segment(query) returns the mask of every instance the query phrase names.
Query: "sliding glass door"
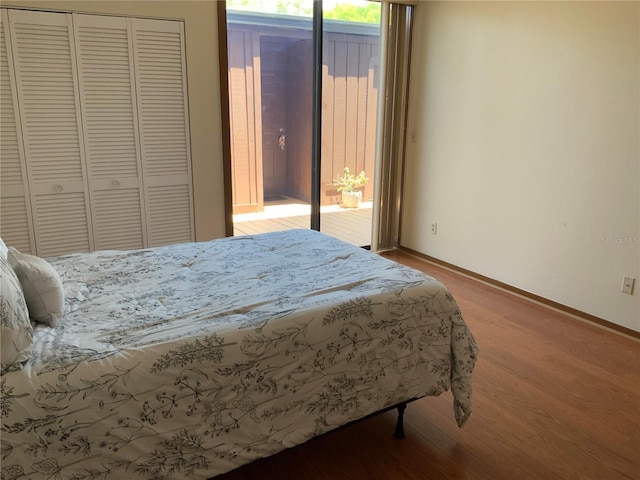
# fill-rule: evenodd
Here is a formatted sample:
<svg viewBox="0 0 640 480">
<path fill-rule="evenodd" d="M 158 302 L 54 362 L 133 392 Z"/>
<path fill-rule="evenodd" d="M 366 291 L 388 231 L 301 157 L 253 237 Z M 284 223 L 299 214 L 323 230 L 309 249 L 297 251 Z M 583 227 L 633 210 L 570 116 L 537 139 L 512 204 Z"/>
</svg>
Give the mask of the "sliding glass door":
<svg viewBox="0 0 640 480">
<path fill-rule="evenodd" d="M 376 177 L 376 160 L 379 149 L 379 108 L 384 71 L 380 62 L 381 3 L 362 0 L 313 1 L 308 0 L 226 0 L 226 15 L 231 153 L 231 172 L 234 236 L 297 228 L 311 228 L 361 246 L 370 246 Z"/>
</svg>

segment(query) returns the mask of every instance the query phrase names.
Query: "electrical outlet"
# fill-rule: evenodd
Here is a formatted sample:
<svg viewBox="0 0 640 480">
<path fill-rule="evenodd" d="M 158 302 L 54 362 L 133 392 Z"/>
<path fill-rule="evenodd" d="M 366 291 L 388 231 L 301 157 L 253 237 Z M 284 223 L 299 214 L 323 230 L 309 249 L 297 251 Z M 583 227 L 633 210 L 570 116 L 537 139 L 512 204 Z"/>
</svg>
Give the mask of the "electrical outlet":
<svg viewBox="0 0 640 480">
<path fill-rule="evenodd" d="M 431 233 L 435 235 L 436 233 L 437 235 L 437 222 L 435 222 L 431 224 Z"/>
<path fill-rule="evenodd" d="M 635 282 L 635 278 L 631 277 L 624 276 L 623 279 L 622 292 L 626 294 L 633 295 L 633 293 Z"/>
</svg>

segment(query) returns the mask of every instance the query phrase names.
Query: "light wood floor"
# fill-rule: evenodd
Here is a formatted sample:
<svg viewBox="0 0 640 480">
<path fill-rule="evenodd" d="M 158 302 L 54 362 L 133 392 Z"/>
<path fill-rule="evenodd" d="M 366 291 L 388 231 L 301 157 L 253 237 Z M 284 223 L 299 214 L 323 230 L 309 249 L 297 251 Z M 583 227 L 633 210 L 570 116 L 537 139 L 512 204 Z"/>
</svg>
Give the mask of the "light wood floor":
<svg viewBox="0 0 640 480">
<path fill-rule="evenodd" d="M 405 480 L 448 479 L 492 480 L 541 479 L 640 479 L 640 342 L 582 321 L 401 253 L 391 253 L 391 258 L 424 271 L 437 278 L 448 287 L 458 302 L 465 318 L 481 349 L 474 377 L 474 411 L 466 425 L 459 430 L 453 418 L 450 392 L 435 398 L 424 398 L 409 405 L 405 416 L 406 440 L 397 440 L 391 437 L 397 415 L 391 412 L 330 433 L 266 459 L 260 460 L 217 478 L 221 480 L 259 479 L 300 480 L 401 479 Z"/>
</svg>

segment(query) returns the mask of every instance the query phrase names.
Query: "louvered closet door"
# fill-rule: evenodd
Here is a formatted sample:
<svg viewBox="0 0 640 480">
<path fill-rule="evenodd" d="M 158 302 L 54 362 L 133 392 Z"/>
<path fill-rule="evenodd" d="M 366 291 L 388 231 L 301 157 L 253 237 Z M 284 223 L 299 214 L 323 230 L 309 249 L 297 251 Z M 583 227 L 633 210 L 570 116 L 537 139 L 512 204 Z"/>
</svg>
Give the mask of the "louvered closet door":
<svg viewBox="0 0 640 480">
<path fill-rule="evenodd" d="M 141 166 L 138 142 L 137 119 L 134 84 L 132 42 L 129 33 L 130 18 L 73 14 L 76 41 L 84 139 L 93 217 L 95 249 L 128 249 L 141 248 L 147 245 L 143 213 L 143 195 Z"/>
<path fill-rule="evenodd" d="M 18 109 L 15 94 L 15 85 L 13 81 L 13 64 L 10 60 L 11 55 L 8 22 L 8 11 L 2 8 L 0 26 L 0 235 L 6 243 L 26 253 L 35 253 L 35 246 L 31 224 L 30 205 L 28 194 L 28 186 L 20 128 L 17 116 Z"/>
<path fill-rule="evenodd" d="M 145 192 L 145 196 L 149 246 L 189 241 L 194 239 L 193 222 L 192 189 L 186 83 L 186 74 L 184 54 L 184 35 L 182 22 L 133 19 L 136 86 Z"/>
<path fill-rule="evenodd" d="M 81 128 L 79 101 L 77 87 L 71 23 L 71 15 L 52 13 L 10 10 L 9 15 L 11 34 L 11 44 L 16 75 L 19 109 L 25 149 L 26 165 L 30 183 L 30 191 L 37 251 L 39 256 L 49 256 L 73 251 L 77 252 L 93 250 L 91 231 L 88 193 L 85 182 L 84 155 L 81 143 Z"/>
</svg>

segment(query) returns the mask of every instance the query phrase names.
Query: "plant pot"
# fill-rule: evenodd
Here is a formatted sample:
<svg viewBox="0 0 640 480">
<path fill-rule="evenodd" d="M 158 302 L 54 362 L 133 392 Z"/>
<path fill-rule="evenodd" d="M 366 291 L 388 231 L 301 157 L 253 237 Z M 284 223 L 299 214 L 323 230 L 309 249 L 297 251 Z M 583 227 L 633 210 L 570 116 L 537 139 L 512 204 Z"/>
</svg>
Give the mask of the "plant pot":
<svg viewBox="0 0 640 480">
<path fill-rule="evenodd" d="M 348 208 L 358 208 L 360 205 L 362 197 L 362 191 L 342 191 L 342 206 Z"/>
</svg>

